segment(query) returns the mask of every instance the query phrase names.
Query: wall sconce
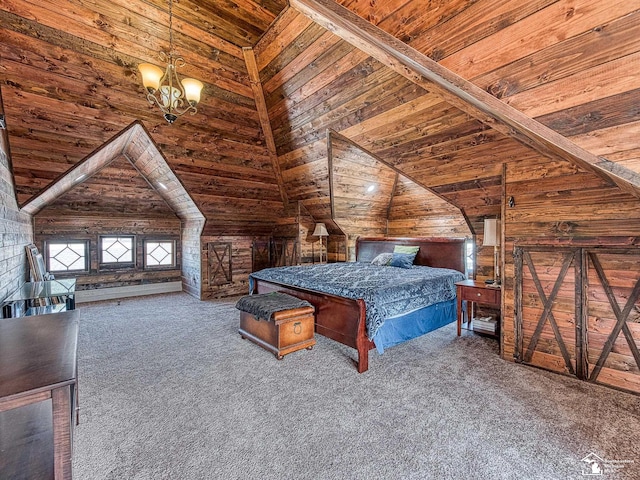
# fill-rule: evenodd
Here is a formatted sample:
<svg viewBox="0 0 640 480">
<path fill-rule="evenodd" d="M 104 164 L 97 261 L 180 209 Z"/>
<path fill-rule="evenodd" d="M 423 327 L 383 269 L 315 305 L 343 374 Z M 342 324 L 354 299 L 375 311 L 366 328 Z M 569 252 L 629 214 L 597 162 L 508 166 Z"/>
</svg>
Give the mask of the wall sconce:
<svg viewBox="0 0 640 480">
<path fill-rule="evenodd" d="M 312 236 L 316 236 L 320 238 L 320 263 L 323 263 L 323 237 L 325 237 L 329 235 L 325 225 L 324 223 L 317 223 L 315 226 L 314 233 L 313 231 Z"/>
<path fill-rule="evenodd" d="M 498 259 L 499 255 L 498 247 L 500 246 L 500 219 L 484 219 L 484 229 L 483 246 L 494 246 L 494 277 L 492 281 L 487 281 L 487 283 L 491 283 L 496 285 L 500 285 L 500 276 Z"/>
</svg>

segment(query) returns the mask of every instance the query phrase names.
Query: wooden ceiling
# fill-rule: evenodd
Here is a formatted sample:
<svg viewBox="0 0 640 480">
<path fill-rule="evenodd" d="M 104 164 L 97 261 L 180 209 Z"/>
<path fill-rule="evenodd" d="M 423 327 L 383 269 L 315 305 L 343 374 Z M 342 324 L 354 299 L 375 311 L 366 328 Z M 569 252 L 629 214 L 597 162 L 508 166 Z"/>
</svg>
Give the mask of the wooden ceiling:
<svg viewBox="0 0 640 480">
<path fill-rule="evenodd" d="M 157 52 L 168 47 L 168 16 L 166 2 L 158 0 L 4 0 L 0 6 L 0 84 L 3 93 L 18 201 L 23 204 L 136 119 L 141 121 L 206 218 L 209 233 L 263 233 L 286 214 L 283 200 L 300 201 L 317 220 L 331 217 L 327 133 L 330 128 L 399 170 L 406 179 L 430 189 L 459 209 L 473 232 L 480 231 L 483 218 L 500 214 L 502 163 L 542 156 L 505 123 L 475 115 L 456 99 L 375 59 L 280 0 L 177 1 L 173 7 L 176 48 L 188 63 L 180 72 L 206 83 L 198 115 L 182 117 L 171 127 L 146 101 L 136 68 L 140 62 L 159 63 Z M 340 0 L 344 7 L 506 104 L 598 159 L 602 165 L 634 183 L 640 170 L 640 76 L 636 75 L 640 51 L 640 3 L 590 0 L 436 0 L 425 3 L 407 0 Z M 276 151 L 271 153 L 256 102 L 256 85 L 262 90 Z M 260 82 L 251 82 L 242 47 L 253 47 Z M 583 172 L 584 165 L 570 167 Z M 605 174 L 603 182 L 614 184 Z"/>
</svg>

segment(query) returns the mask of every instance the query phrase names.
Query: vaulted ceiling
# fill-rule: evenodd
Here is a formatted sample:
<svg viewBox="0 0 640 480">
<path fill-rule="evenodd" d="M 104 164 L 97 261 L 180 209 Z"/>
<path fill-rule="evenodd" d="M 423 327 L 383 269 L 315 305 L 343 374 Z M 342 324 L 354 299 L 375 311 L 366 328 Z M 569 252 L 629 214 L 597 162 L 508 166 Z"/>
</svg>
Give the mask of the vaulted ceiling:
<svg viewBox="0 0 640 480">
<path fill-rule="evenodd" d="M 133 121 L 140 120 L 206 219 L 209 233 L 256 233 L 268 230 L 275 220 L 287 216 L 286 202 L 300 201 L 317 220 L 331 216 L 327 137 L 330 128 L 400 171 L 405 178 L 429 189 L 461 210 L 473 231 L 480 229 L 484 217 L 500 214 L 502 164 L 514 159 L 547 155 L 577 171 L 590 170 L 590 162 L 571 161 L 576 154 L 600 163 L 596 170 L 606 183 L 626 181 L 637 190 L 640 167 L 640 76 L 636 75 L 640 52 L 640 3 L 590 0 L 436 0 L 425 2 L 406 0 L 342 0 L 338 3 L 443 67 L 462 80 L 453 96 L 440 84 L 372 52 L 339 29 L 328 30 L 298 10 L 311 1 L 255 0 L 215 1 L 179 0 L 173 5 L 176 48 L 188 64 L 179 72 L 205 82 L 199 113 L 168 125 L 157 110 L 147 104 L 136 67 L 142 61 L 161 65 L 156 52 L 169 46 L 167 2 L 158 0 L 4 0 L 0 5 L 0 75 L 18 202 L 24 204 Z M 538 133 L 548 131 L 557 154 L 540 151 Z M 242 47 L 252 47 L 259 81 L 251 76 Z M 266 134 L 260 108 L 261 91 L 273 139 Z M 528 131 L 522 133 L 509 122 L 523 114 Z M 495 101 L 514 110 L 491 109 L 493 116 L 481 108 Z M 404 51 L 401 60 L 414 57 Z"/>
</svg>

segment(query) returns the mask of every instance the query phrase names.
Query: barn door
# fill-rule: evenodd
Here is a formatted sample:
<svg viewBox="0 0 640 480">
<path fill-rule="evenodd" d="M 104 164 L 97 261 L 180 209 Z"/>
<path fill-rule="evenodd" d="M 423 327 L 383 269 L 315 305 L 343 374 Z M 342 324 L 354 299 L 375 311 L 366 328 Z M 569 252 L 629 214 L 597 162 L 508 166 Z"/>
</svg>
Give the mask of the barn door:
<svg viewBox="0 0 640 480">
<path fill-rule="evenodd" d="M 254 272 L 271 266 L 271 252 L 270 243 L 267 239 L 266 241 L 254 240 L 252 243 L 252 272 Z"/>
<path fill-rule="evenodd" d="M 232 244 L 223 242 L 210 242 L 207 244 L 208 256 L 208 280 L 210 286 L 222 285 L 227 284 L 232 282 Z"/>
<path fill-rule="evenodd" d="M 298 258 L 298 243 L 296 238 L 287 238 L 283 237 L 281 238 L 272 238 L 272 254 L 271 256 L 274 267 L 295 265 L 299 263 Z"/>
<path fill-rule="evenodd" d="M 588 249 L 585 254 L 588 267 L 587 283 L 588 315 L 588 357 L 589 365 L 588 380 L 640 393 L 640 254 L 636 251 Z"/>
<path fill-rule="evenodd" d="M 581 258 L 580 249 L 530 247 L 517 247 L 515 252 L 516 282 L 515 300 L 516 338 L 516 360 L 525 363 L 561 373 L 583 378 L 585 367 L 582 352 L 583 336 L 579 333 L 582 329 Z"/>
</svg>

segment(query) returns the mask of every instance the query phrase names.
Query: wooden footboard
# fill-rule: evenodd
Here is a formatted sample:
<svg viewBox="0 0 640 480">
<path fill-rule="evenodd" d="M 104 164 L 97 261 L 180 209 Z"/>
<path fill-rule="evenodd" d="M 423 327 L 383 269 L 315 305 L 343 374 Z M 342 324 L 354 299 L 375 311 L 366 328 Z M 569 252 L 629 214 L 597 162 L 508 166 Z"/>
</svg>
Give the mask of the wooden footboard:
<svg viewBox="0 0 640 480">
<path fill-rule="evenodd" d="M 354 361 L 358 372 L 362 373 L 368 369 L 368 360 L 369 350 L 374 349 L 374 344 L 368 338 L 366 332 L 366 317 L 364 300 L 354 300 L 297 287 L 254 279 L 254 286 L 253 293 L 283 292 L 308 301 L 315 307 L 315 326 L 316 332 L 357 350 L 357 360 Z"/>
</svg>

